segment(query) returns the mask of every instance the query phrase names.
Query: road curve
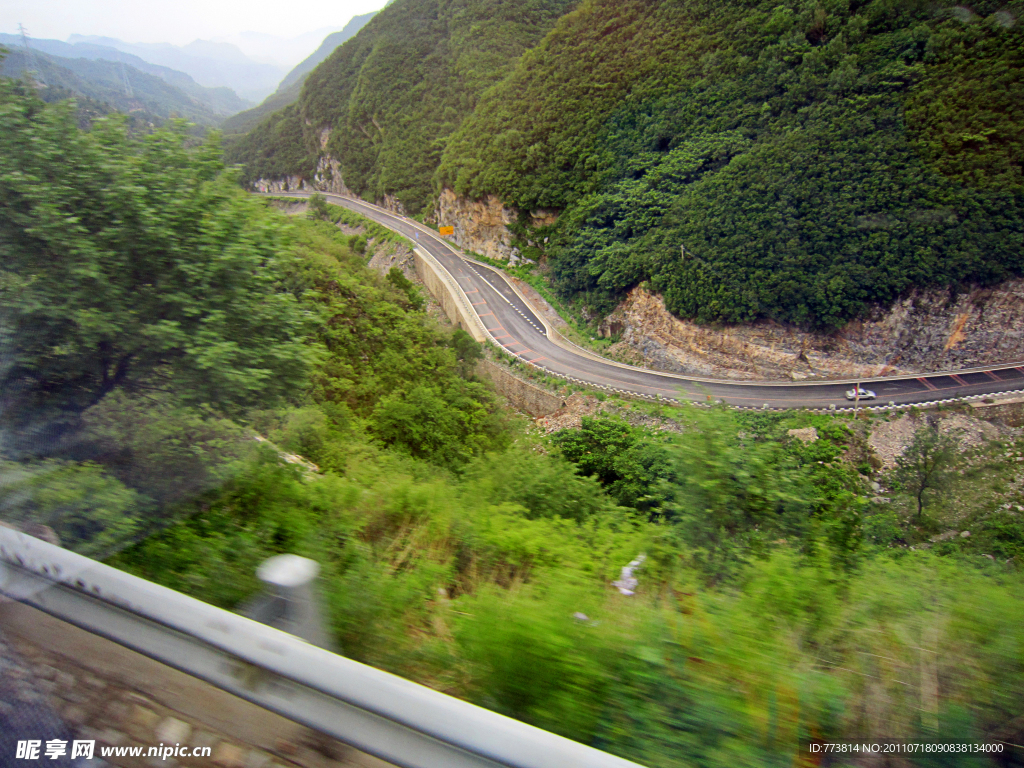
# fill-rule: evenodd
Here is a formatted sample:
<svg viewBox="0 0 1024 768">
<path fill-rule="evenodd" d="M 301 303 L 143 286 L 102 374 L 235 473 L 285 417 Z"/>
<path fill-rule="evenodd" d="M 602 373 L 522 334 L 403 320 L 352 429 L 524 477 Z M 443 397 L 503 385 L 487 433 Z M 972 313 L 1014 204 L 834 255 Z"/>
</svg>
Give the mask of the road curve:
<svg viewBox="0 0 1024 768">
<path fill-rule="evenodd" d="M 346 207 L 402 235 L 435 258 L 457 282 L 493 339 L 511 354 L 550 373 L 604 390 L 670 400 L 704 402 L 719 400 L 736 407 L 761 409 L 765 408 L 846 409 L 854 406 L 844 396 L 855 380 L 788 382 L 722 380 L 660 372 L 603 359 L 566 341 L 546 325 L 529 303 L 514 289 L 499 270 L 461 256 L 459 251 L 433 230 L 413 220 L 355 198 L 321 193 L 329 202 Z M 923 374 L 862 379 L 862 385 L 878 393 L 877 401 L 862 402 L 860 407 L 908 406 L 1012 392 L 1024 392 L 1024 361 L 970 369 Z M 269 195 L 308 199 L 312 192 L 288 192 Z"/>
</svg>

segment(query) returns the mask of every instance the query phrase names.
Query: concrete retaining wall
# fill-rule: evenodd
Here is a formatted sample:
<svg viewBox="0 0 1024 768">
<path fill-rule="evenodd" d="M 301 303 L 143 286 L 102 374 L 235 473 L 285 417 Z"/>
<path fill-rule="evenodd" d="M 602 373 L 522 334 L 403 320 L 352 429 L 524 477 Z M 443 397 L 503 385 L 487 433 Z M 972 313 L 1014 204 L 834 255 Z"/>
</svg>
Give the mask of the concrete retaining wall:
<svg viewBox="0 0 1024 768">
<path fill-rule="evenodd" d="M 465 298 L 455 294 L 448 284 L 442 267 L 417 247 L 414 252 L 416 272 L 433 297 L 438 301 L 453 324 L 470 334 L 479 343 L 487 340 L 486 332 L 479 319 L 466 304 Z"/>
<path fill-rule="evenodd" d="M 1016 427 L 1024 426 L 1024 397 L 1003 397 L 993 396 L 991 404 L 983 401 L 974 401 L 969 404 L 975 411 L 977 416 L 983 419 L 990 420 L 997 419 L 1009 426 Z"/>
<path fill-rule="evenodd" d="M 491 381 L 497 391 L 504 395 L 515 408 L 535 418 L 548 415 L 563 407 L 565 403 L 563 398 L 540 387 L 520 379 L 512 374 L 504 367 L 490 360 L 482 360 L 477 365 L 476 371 L 478 375 Z"/>
<path fill-rule="evenodd" d="M 473 312 L 467 299 L 441 265 L 417 247 L 414 251 L 416 272 L 433 297 L 438 301 L 453 324 L 467 332 L 478 342 L 488 341 L 488 335 L 478 316 Z M 498 364 L 488 360 L 478 362 L 477 374 L 491 381 L 497 391 L 506 397 L 515 408 L 536 418 L 553 413 L 565 404 L 562 398 L 538 386 L 520 379 Z"/>
</svg>

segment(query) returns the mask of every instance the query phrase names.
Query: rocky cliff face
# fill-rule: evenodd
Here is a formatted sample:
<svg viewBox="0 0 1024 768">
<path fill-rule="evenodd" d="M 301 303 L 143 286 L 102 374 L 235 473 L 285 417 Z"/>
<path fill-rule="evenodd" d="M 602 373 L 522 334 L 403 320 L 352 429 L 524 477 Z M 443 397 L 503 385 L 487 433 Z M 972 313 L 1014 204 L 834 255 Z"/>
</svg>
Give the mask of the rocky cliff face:
<svg viewBox="0 0 1024 768">
<path fill-rule="evenodd" d="M 621 335 L 621 341 L 611 349 L 655 369 L 706 376 L 742 379 L 785 379 L 866 377 L 972 367 L 978 365 L 1024 359 L 1024 280 L 1012 280 L 992 288 L 976 288 L 956 295 L 949 289 L 918 290 L 889 308 L 877 307 L 863 320 L 851 322 L 834 334 L 811 333 L 765 320 L 746 326 L 702 327 L 669 314 L 661 298 L 640 287 L 633 289 L 620 306 L 601 324 L 603 336 Z"/>
<path fill-rule="evenodd" d="M 295 191 L 315 191 L 307 183 L 304 179 L 298 176 L 290 176 L 283 179 L 268 179 L 260 178 L 252 184 L 256 191 L 267 193 Z"/>
<path fill-rule="evenodd" d="M 342 177 L 339 161 L 330 155 L 323 155 L 318 158 L 317 167 L 313 182 L 313 187 L 318 190 L 324 192 L 349 196 L 353 194 L 346 186 Z"/>
<path fill-rule="evenodd" d="M 389 194 L 385 194 L 383 198 L 376 201 L 376 204 L 392 212 L 403 216 L 407 214 L 407 210 L 401 201 L 396 196 Z"/>
<path fill-rule="evenodd" d="M 452 189 L 444 188 L 435 207 L 438 227 L 454 226 L 454 242 L 463 249 L 495 259 L 508 260 L 512 253 L 511 234 L 507 227 L 518 218 L 515 209 L 504 206 L 498 198 L 492 195 L 479 201 L 458 197 Z"/>
<path fill-rule="evenodd" d="M 497 197 L 490 195 L 480 201 L 457 196 L 453 190 L 444 188 L 438 200 L 435 211 L 435 220 L 438 226 L 454 226 L 454 241 L 463 249 L 492 258 L 516 263 L 519 257 L 518 249 L 512 245 L 512 236 L 508 227 L 519 218 L 520 213 L 516 208 L 504 205 Z M 542 209 L 529 213 L 532 226 L 546 226 L 557 222 L 558 211 Z"/>
<path fill-rule="evenodd" d="M 315 173 L 311 183 L 300 176 L 290 176 L 283 179 L 271 179 L 261 178 L 253 183 L 253 188 L 260 192 L 317 191 L 350 196 L 354 194 L 347 187 L 343 180 L 339 161 L 326 152 L 326 148 L 330 135 L 330 129 L 325 128 L 319 133 L 320 152 Z"/>
</svg>

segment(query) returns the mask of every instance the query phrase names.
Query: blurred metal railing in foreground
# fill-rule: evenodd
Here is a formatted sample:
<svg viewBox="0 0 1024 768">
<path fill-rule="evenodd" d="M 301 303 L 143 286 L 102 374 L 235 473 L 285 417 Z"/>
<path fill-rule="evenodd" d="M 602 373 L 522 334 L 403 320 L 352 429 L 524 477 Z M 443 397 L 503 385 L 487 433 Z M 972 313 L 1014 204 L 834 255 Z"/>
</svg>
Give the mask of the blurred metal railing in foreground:
<svg viewBox="0 0 1024 768">
<path fill-rule="evenodd" d="M 403 679 L 334 654 L 284 632 L 212 606 L 8 528 L 0 527 L 0 592 L 86 630 L 95 633 L 394 764 L 411 768 L 475 768 L 498 766 L 526 768 L 639 768 L 636 764 L 483 709 Z"/>
</svg>

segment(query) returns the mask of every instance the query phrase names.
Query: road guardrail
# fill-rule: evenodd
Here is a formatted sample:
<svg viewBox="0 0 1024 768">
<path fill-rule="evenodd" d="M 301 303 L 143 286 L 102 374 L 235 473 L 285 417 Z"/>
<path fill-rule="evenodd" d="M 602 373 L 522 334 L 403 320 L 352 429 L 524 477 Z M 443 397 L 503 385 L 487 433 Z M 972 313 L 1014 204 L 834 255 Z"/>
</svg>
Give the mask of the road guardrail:
<svg viewBox="0 0 1024 768">
<path fill-rule="evenodd" d="M 637 764 L 498 714 L 330 652 L 287 633 L 211 605 L 11 529 L 0 526 L 0 593 L 156 660 L 400 767 L 422 768 L 641 768 Z"/>
</svg>

